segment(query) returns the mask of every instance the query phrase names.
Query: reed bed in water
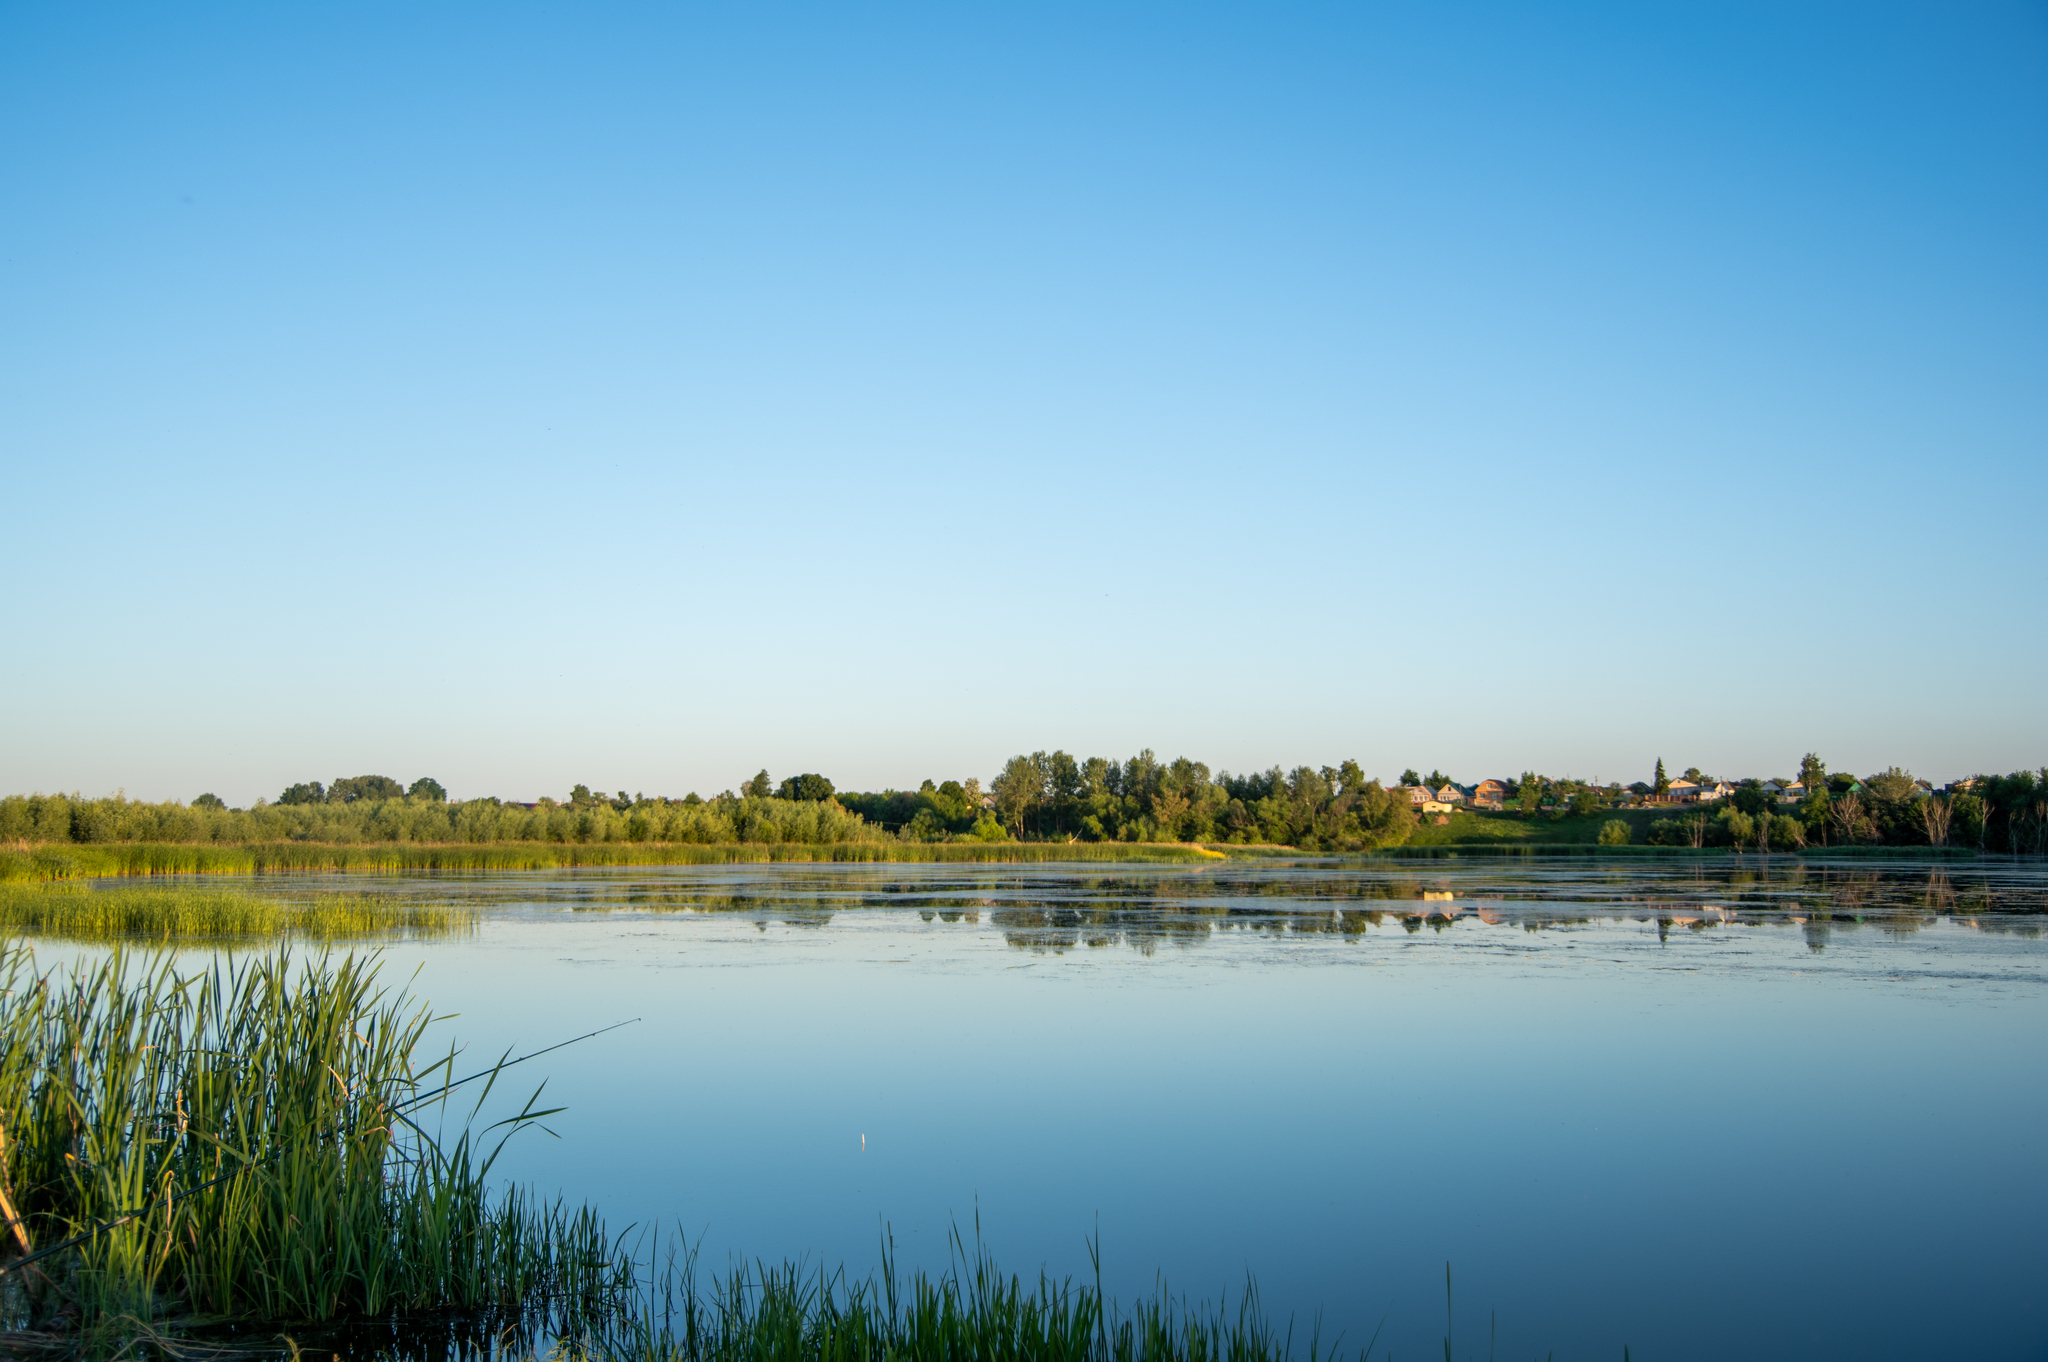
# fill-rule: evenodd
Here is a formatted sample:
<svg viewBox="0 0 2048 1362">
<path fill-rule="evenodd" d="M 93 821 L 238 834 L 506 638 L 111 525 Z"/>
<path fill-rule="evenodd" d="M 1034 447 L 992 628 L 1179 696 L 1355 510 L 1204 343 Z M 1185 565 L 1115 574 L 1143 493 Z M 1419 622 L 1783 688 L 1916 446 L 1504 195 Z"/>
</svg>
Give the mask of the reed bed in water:
<svg viewBox="0 0 2048 1362">
<path fill-rule="evenodd" d="M 496 1149 L 471 1134 L 474 1106 L 450 1143 L 424 1133 L 439 1111 L 501 1078 L 504 1060 L 464 1089 L 449 1057 L 420 1061 L 426 1009 L 377 988 L 374 965 L 353 958 L 297 960 L 284 951 L 186 976 L 168 958 L 112 955 L 70 971 L 38 971 L 25 948 L 0 948 L 0 1166 L 34 1256 L 0 1245 L 0 1325 L 10 1346 L 42 1353 L 187 1355 L 186 1343 L 232 1327 L 239 1357 L 284 1339 L 357 1338 L 441 1337 L 421 1357 L 459 1350 L 642 1362 L 864 1362 L 988 1358 L 1027 1362 L 1278 1362 L 1292 1354 L 1292 1334 L 1272 1328 L 1249 1287 L 1234 1309 L 1160 1296 L 1123 1314 L 1099 1284 L 1004 1276 L 978 1244 L 971 1256 L 956 1233 L 952 1268 L 902 1279 L 886 1246 L 881 1274 L 863 1283 L 795 1264 L 742 1266 L 700 1288 L 692 1252 L 636 1264 L 591 1212 L 485 1190 Z M 507 1132 L 547 1116 L 529 1101 Z"/>
<path fill-rule="evenodd" d="M 324 941 L 393 936 L 420 937 L 444 936 L 474 925 L 480 915 L 478 909 L 366 895 L 325 893 L 289 900 L 242 891 L 192 886 L 89 888 L 76 882 L 45 884 L 0 884 L 0 932 L 93 942 L 148 941 L 234 941 L 288 936 Z"/>
<path fill-rule="evenodd" d="M 606 1330 L 580 1337 L 556 1354 L 565 1358 L 630 1362 L 953 1362 L 963 1359 L 1009 1359 L 1013 1362 L 1276 1362 L 1294 1355 L 1292 1330 L 1277 1329 L 1260 1308 L 1255 1287 L 1249 1283 L 1236 1305 L 1196 1303 L 1161 1292 L 1127 1312 L 1104 1296 L 1098 1270 L 1092 1283 L 1040 1276 L 1033 1286 L 1001 1272 L 978 1240 L 971 1253 L 955 1231 L 951 1267 L 937 1278 L 921 1272 L 902 1279 L 885 1244 L 881 1274 L 865 1282 L 792 1264 L 741 1266 L 700 1290 L 693 1254 L 680 1254 L 646 1284 L 638 1310 L 617 1315 Z M 1309 1362 L 1333 1356 L 1313 1334 L 1304 1353 Z"/>
<path fill-rule="evenodd" d="M 0 852 L 0 883 L 164 874 L 246 874 L 282 871 L 526 870 L 584 867 L 803 862 L 1043 863 L 1048 862 L 1192 862 L 1218 859 L 1220 852 L 1182 844 L 1094 843 L 925 843 L 882 841 L 826 843 L 663 844 L 631 843 L 336 844 L 289 842 L 232 846 L 154 843 L 64 845 Z"/>
<path fill-rule="evenodd" d="M 0 1166 L 35 1256 L 25 1260 L 15 1240 L 0 1249 L 5 1327 L 49 1339 L 53 1324 L 73 1339 L 159 1333 L 199 1320 L 313 1322 L 451 1311 L 479 1320 L 527 1320 L 537 1309 L 570 1321 L 628 1300 L 634 1276 L 593 1213 L 485 1191 L 501 1138 L 543 1115 L 529 1102 L 486 1148 L 463 1121 L 451 1143 L 425 1133 L 449 1103 L 490 1086 L 502 1064 L 465 1089 L 450 1084 L 454 1055 L 420 1062 L 426 1008 L 377 988 L 374 965 L 353 958 L 297 960 L 284 951 L 186 976 L 162 955 L 140 960 L 118 952 L 70 971 L 39 971 L 25 948 L 0 948 Z"/>
</svg>

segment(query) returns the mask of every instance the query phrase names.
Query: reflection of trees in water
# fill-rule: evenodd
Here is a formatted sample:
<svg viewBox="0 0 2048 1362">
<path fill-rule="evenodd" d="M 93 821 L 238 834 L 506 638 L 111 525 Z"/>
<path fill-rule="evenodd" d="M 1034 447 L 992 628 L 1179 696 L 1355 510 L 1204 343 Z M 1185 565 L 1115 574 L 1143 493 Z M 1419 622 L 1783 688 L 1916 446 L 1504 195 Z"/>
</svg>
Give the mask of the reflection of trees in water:
<svg viewBox="0 0 2048 1362">
<path fill-rule="evenodd" d="M 1006 943 L 1014 948 L 1031 950 L 1036 953 L 1061 952 L 1079 942 L 1081 929 L 1080 915 L 1047 906 L 999 908 L 990 913 L 991 924 L 1003 931 Z"/>
<path fill-rule="evenodd" d="M 1320 936 L 1354 940 L 1387 923 L 1389 915 L 1385 910 L 1312 906 L 1293 911 L 1277 906 L 1187 901 L 1171 902 L 1162 899 L 1140 908 L 1128 903 L 1044 903 L 1008 905 L 991 911 L 990 922 L 1001 929 L 1009 946 L 1039 953 L 1058 953 L 1081 944 L 1094 948 L 1122 944 L 1149 956 L 1163 945 L 1189 947 L 1202 944 L 1223 933 L 1263 936 Z M 1437 914 L 1429 921 L 1439 929 L 1453 919 Z"/>
<path fill-rule="evenodd" d="M 1853 920 L 1876 907 L 1874 900 L 1879 888 L 1876 871 L 1845 870 L 1831 867 L 1820 878 L 1821 897 L 1831 916 L 1842 916 Z"/>
<path fill-rule="evenodd" d="M 1674 926 L 1679 926 L 1693 933 L 1704 933 L 1707 929 L 1725 924 L 1725 919 L 1699 916 L 1682 916 L 1659 912 L 1655 919 L 1660 945 L 1668 942 L 1670 929 Z"/>
<path fill-rule="evenodd" d="M 771 922 L 794 928 L 821 928 L 829 925 L 834 915 L 828 910 L 804 907 L 800 908 L 782 908 L 771 914 L 763 914 L 755 918 L 754 922 L 758 931 L 765 932 Z"/>
<path fill-rule="evenodd" d="M 728 866 L 628 872 L 405 882 L 404 891 L 457 902 L 534 905 L 593 912 L 738 914 L 757 922 L 823 928 L 845 911 L 910 909 L 934 929 L 990 920 L 1014 948 L 1046 951 L 1124 946 L 1149 954 L 1164 943 L 1191 948 L 1221 933 L 1356 941 L 1378 928 L 1441 932 L 1469 917 L 1531 931 L 1613 915 L 1655 920 L 1662 940 L 1680 923 L 1703 931 L 1706 919 L 1801 923 L 1811 950 L 1824 949 L 1833 931 L 1864 923 L 1907 934 L 1939 919 L 2032 935 L 2040 928 L 2011 914 L 2048 914 L 2048 874 L 1999 862 L 1845 863 L 1788 856 L 1765 862 L 1691 858 L 1626 862 L 1258 865 L 1090 867 Z"/>
<path fill-rule="evenodd" d="M 1044 904 L 1003 907 L 990 912 L 990 923 L 1002 930 L 1008 946 L 1038 953 L 1059 953 L 1084 943 L 1099 948 L 1121 942 L 1149 956 L 1162 944 L 1193 944 L 1210 938 L 1214 915 L 1201 912 L 1176 913 L 1153 911 L 1139 913 L 1107 905 Z"/>
<path fill-rule="evenodd" d="M 1959 924 L 1992 933 L 2010 934 L 2025 939 L 2037 939 L 2043 934 L 2040 918 L 2020 918 L 2004 916 L 1954 919 Z"/>
</svg>

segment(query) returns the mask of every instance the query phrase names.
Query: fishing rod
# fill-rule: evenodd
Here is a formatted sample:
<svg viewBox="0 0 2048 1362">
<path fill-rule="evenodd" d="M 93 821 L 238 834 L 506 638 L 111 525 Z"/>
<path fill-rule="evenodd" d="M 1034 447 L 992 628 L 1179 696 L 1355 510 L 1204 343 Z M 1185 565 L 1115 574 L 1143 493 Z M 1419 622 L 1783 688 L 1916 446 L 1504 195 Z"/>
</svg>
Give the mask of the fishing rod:
<svg viewBox="0 0 2048 1362">
<path fill-rule="evenodd" d="M 493 1078 L 504 1070 L 554 1051 L 638 1022 L 642 1018 L 632 1018 L 570 1039 L 514 1059 L 502 1060 L 491 1069 L 478 1071 L 461 1079 L 454 1080 L 419 1096 L 399 1104 L 394 1110 L 401 1111 L 414 1105 L 441 1097 L 455 1088 L 482 1078 Z"/>
</svg>

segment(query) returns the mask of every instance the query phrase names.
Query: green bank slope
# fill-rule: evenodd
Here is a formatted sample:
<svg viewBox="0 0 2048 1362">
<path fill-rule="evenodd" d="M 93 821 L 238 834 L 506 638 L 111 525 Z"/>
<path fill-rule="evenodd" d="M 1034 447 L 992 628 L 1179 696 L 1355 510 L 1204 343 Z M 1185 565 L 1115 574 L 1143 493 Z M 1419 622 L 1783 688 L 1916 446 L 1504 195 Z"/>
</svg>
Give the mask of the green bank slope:
<svg viewBox="0 0 2048 1362">
<path fill-rule="evenodd" d="M 1220 852 L 1186 844 L 958 842 L 932 844 L 879 841 L 814 844 L 654 844 L 642 843 L 338 844 L 291 842 L 229 846 L 166 843 L 68 844 L 0 852 L 0 883 L 122 876 L 344 871 L 453 870 L 537 870 L 567 868 L 806 862 L 949 863 L 1146 862 L 1191 863 L 1221 860 Z"/>
</svg>

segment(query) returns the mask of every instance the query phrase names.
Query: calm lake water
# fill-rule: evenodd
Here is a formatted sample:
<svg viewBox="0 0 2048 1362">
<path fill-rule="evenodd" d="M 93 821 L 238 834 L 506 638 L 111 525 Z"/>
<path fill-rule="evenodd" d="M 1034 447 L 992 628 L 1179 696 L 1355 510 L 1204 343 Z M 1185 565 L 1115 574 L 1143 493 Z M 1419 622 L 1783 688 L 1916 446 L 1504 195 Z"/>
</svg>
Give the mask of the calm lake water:
<svg viewBox="0 0 2048 1362">
<path fill-rule="evenodd" d="M 1008 1270 L 1086 1275 L 1086 1237 L 1099 1231 L 1106 1285 L 1127 1299 L 1156 1285 L 1213 1298 L 1256 1274 L 1268 1309 L 1358 1349 L 1385 1318 L 1376 1357 L 1442 1356 L 1445 1262 L 1454 1270 L 1457 1357 L 1668 1358 L 2048 1356 L 2048 1198 L 2040 1164 L 2048 1111 L 2048 872 L 2033 866 L 1747 864 L 1728 862 L 1094 867 L 824 866 L 332 878 L 320 886 L 482 901 L 491 911 L 473 936 L 388 947 L 387 976 L 431 998 L 475 1058 L 542 1046 L 632 1017 L 635 1024 L 518 1069 L 569 1111 L 510 1145 L 501 1169 L 629 1222 L 682 1229 L 714 1264 L 734 1254 L 874 1266 L 884 1222 L 904 1264 L 943 1268 L 949 1227 L 974 1227 Z"/>
</svg>

